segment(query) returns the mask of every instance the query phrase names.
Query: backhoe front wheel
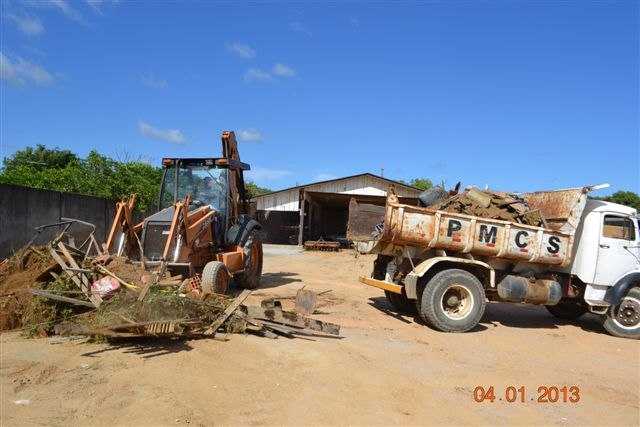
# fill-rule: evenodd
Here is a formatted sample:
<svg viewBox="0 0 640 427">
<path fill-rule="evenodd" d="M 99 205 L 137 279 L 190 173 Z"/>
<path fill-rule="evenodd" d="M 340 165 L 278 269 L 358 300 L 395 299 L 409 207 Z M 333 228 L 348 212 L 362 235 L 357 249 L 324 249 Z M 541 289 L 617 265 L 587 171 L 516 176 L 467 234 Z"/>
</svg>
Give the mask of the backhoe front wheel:
<svg viewBox="0 0 640 427">
<path fill-rule="evenodd" d="M 262 242 L 257 230 L 250 231 L 250 233 L 243 247 L 244 259 L 244 272 L 234 274 L 234 280 L 237 286 L 247 289 L 254 289 L 259 286 L 262 272 L 263 262 L 263 253 Z"/>
<path fill-rule="evenodd" d="M 473 328 L 477 325 L 484 313 L 486 305 L 484 289 L 479 280 L 473 275 L 465 270 L 455 269 L 449 269 L 437 273 L 426 285 L 422 293 L 421 302 L 419 306 L 420 314 L 429 326 L 444 332 L 465 332 Z"/>
<path fill-rule="evenodd" d="M 201 280 L 201 287 L 203 292 L 203 296 L 211 293 L 224 294 L 227 292 L 229 281 L 229 275 L 228 270 L 222 262 L 216 261 L 211 261 L 206 264 L 203 270 Z"/>
<path fill-rule="evenodd" d="M 612 335 L 618 337 L 636 339 L 640 339 L 640 287 L 633 287 L 627 293 L 620 303 L 609 308 L 607 312 L 602 318 L 602 323 L 605 329 Z"/>
</svg>

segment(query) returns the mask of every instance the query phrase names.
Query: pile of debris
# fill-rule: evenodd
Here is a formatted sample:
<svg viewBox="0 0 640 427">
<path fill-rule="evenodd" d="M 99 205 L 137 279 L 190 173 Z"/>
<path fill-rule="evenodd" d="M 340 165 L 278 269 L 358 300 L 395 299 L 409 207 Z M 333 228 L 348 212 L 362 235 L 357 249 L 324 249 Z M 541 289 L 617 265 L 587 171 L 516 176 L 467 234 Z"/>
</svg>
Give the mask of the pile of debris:
<svg viewBox="0 0 640 427">
<path fill-rule="evenodd" d="M 472 187 L 459 194 L 456 194 L 444 200 L 441 200 L 429 207 L 433 209 L 456 213 L 460 213 L 468 215 L 501 220 L 535 226 L 546 226 L 544 219 L 539 211 L 530 209 L 525 200 L 516 195 L 500 192 L 485 191 Z"/>
<path fill-rule="evenodd" d="M 314 320 L 295 312 L 284 311 L 279 301 L 271 299 L 262 301 L 260 306 L 243 305 L 251 291 L 245 290 L 235 297 L 205 292 L 198 285 L 197 277 L 167 276 L 162 270 L 148 271 L 139 263 L 134 263 L 126 258 L 100 254 L 93 256 L 57 239 L 44 246 L 28 246 L 0 265 L 0 330 L 28 329 L 32 335 L 46 336 L 51 334 L 98 336 L 110 338 L 151 337 L 212 337 L 220 330 L 232 333 L 251 333 L 272 338 L 302 336 L 339 336 L 339 325 Z"/>
</svg>

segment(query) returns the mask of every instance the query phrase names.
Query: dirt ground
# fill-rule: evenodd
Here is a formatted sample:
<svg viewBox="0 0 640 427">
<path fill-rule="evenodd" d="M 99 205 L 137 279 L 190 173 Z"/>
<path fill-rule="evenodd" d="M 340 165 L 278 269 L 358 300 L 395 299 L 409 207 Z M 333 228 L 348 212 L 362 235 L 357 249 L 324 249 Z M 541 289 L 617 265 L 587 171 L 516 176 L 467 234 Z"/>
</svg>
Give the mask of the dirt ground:
<svg viewBox="0 0 640 427">
<path fill-rule="evenodd" d="M 499 425 L 640 425 L 640 342 L 608 336 L 593 314 L 572 323 L 555 319 L 541 306 L 490 303 L 479 327 L 466 334 L 443 334 L 421 325 L 411 316 L 394 313 L 380 290 L 357 283 L 358 274 L 369 275 L 373 257 L 354 255 L 353 251 L 296 253 L 281 247 L 266 247 L 263 286 L 250 297 L 256 302 L 267 296 L 283 296 L 285 308 L 293 306 L 292 298 L 302 285 L 314 291 L 333 290 L 320 297 L 320 306 L 314 318 L 342 324 L 341 339 L 291 340 L 284 338 L 274 340 L 248 335 L 227 335 L 212 339 L 184 341 L 132 341 L 115 344 L 68 342 L 54 345 L 47 339 L 26 339 L 14 331 L 0 335 L 0 426 L 46 425 L 199 425 Z M 555 403 L 537 402 L 542 387 L 578 387 L 579 400 L 570 392 Z M 474 402 L 474 388 L 494 386 L 495 401 Z M 506 402 L 508 386 L 524 387 L 525 402 Z"/>
</svg>

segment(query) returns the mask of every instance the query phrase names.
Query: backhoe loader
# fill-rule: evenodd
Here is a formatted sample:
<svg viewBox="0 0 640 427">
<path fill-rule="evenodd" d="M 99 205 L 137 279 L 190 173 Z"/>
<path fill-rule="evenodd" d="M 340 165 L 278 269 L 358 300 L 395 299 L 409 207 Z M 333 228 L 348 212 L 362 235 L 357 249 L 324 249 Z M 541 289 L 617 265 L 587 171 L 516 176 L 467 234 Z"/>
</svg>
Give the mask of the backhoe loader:
<svg viewBox="0 0 640 427">
<path fill-rule="evenodd" d="M 162 275 L 167 271 L 173 275 L 182 275 L 201 288 L 202 293 L 226 293 L 232 277 L 237 286 L 252 289 L 259 286 L 263 261 L 262 243 L 259 232 L 261 226 L 249 213 L 249 198 L 245 188 L 243 172 L 250 169 L 249 165 L 240 161 L 235 134 L 231 131 L 224 131 L 222 135 L 222 158 L 166 158 L 162 159 L 163 173 L 157 212 L 137 224 L 132 221 L 135 194 L 118 203 L 115 218 L 104 248 L 107 253 L 123 256 L 143 264 L 146 269 L 154 268 Z"/>
</svg>

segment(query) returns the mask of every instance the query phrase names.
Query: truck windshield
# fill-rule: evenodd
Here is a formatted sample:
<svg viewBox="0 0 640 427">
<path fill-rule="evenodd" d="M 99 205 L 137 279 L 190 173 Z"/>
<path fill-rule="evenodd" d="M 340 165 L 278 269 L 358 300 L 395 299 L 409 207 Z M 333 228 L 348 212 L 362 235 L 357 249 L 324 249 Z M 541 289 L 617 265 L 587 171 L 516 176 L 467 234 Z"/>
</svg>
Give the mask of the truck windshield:
<svg viewBox="0 0 640 427">
<path fill-rule="evenodd" d="M 222 214 L 226 208 L 226 203 L 228 188 L 226 184 L 227 174 L 227 169 L 217 168 L 213 166 L 187 165 L 179 164 L 178 167 L 172 166 L 167 167 L 164 172 L 163 187 L 161 193 L 161 199 L 160 208 L 163 209 L 174 204 L 176 201 L 183 200 L 190 194 L 194 205 L 199 206 L 207 204 Z"/>
</svg>

